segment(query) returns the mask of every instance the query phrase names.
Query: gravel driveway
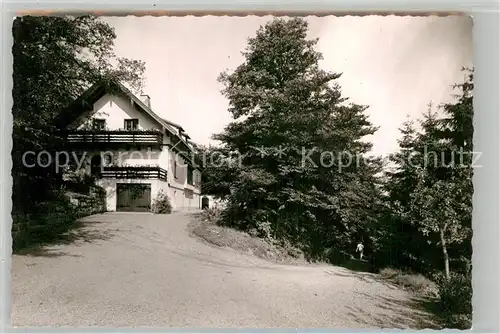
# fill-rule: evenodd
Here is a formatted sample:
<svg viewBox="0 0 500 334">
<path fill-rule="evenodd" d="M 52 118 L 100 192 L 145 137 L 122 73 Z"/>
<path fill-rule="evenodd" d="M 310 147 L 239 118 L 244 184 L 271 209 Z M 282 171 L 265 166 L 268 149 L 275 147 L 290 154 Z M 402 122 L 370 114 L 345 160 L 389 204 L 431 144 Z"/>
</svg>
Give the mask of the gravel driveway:
<svg viewBox="0 0 500 334">
<path fill-rule="evenodd" d="M 23 326 L 190 327 L 275 327 L 356 328 L 377 327 L 420 328 L 429 326 L 429 315 L 415 307 L 413 298 L 406 292 L 378 280 L 376 275 L 351 271 L 337 267 L 322 265 L 287 266 L 274 264 L 253 256 L 210 246 L 190 237 L 187 231 L 187 225 L 192 216 L 184 213 L 175 213 L 171 215 L 155 215 L 147 213 L 106 213 L 85 218 L 85 228 L 75 231 L 73 237 L 74 241 L 55 247 L 48 248 L 31 255 L 14 255 L 12 267 L 12 325 Z"/>
</svg>

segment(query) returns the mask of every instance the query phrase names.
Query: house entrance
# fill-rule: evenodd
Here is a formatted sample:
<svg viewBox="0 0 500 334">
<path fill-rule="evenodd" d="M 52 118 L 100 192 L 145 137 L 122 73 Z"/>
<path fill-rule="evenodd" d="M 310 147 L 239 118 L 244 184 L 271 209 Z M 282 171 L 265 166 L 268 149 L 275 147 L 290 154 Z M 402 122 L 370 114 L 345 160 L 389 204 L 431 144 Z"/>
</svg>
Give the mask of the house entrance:
<svg viewBox="0 0 500 334">
<path fill-rule="evenodd" d="M 203 197 L 202 198 L 202 209 L 208 209 L 209 207 L 209 198 L 205 196 Z"/>
<path fill-rule="evenodd" d="M 116 210 L 123 212 L 149 212 L 151 208 L 151 184 L 130 184 L 118 183 L 117 186 L 117 201 Z"/>
</svg>

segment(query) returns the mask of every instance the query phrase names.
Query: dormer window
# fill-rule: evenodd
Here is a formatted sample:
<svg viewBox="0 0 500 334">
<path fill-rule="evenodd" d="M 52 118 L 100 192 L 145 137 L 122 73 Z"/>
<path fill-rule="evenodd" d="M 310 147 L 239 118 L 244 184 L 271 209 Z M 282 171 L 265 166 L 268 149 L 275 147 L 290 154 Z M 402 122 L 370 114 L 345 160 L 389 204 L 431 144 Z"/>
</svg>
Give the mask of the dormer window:
<svg viewBox="0 0 500 334">
<path fill-rule="evenodd" d="M 124 123 L 124 126 L 125 130 L 129 131 L 132 130 L 136 130 L 138 129 L 138 125 L 139 121 L 138 119 L 126 119 Z"/>
<path fill-rule="evenodd" d="M 95 130 L 104 130 L 106 126 L 106 124 L 105 119 L 93 119 L 92 122 L 92 129 Z"/>
</svg>

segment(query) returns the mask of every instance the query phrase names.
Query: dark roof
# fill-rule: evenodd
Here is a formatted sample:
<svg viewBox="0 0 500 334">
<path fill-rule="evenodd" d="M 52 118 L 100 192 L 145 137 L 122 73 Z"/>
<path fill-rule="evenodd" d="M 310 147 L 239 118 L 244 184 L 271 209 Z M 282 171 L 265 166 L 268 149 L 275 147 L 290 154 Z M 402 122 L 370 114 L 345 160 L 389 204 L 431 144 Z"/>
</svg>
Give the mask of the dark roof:
<svg viewBox="0 0 500 334">
<path fill-rule="evenodd" d="M 63 129 L 67 127 L 78 117 L 84 112 L 89 109 L 89 105 L 96 101 L 100 98 L 105 94 L 107 90 L 104 84 L 95 84 L 89 88 L 72 103 L 66 108 L 59 113 L 55 120 L 57 128 Z"/>
<path fill-rule="evenodd" d="M 182 128 L 183 127 L 175 123 L 165 119 L 163 119 L 163 121 L 172 126 L 176 128 L 182 132 L 186 131 Z"/>
</svg>

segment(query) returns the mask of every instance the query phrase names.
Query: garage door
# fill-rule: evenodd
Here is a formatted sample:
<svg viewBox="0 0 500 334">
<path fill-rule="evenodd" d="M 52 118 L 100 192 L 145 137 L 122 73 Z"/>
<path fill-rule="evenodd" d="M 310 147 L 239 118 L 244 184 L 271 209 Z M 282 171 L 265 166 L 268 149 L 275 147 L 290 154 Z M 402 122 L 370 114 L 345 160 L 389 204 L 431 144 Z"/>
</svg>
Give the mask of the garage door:
<svg viewBox="0 0 500 334">
<path fill-rule="evenodd" d="M 117 211 L 136 212 L 146 212 L 150 211 L 151 207 L 151 184 L 117 184 Z"/>
</svg>

